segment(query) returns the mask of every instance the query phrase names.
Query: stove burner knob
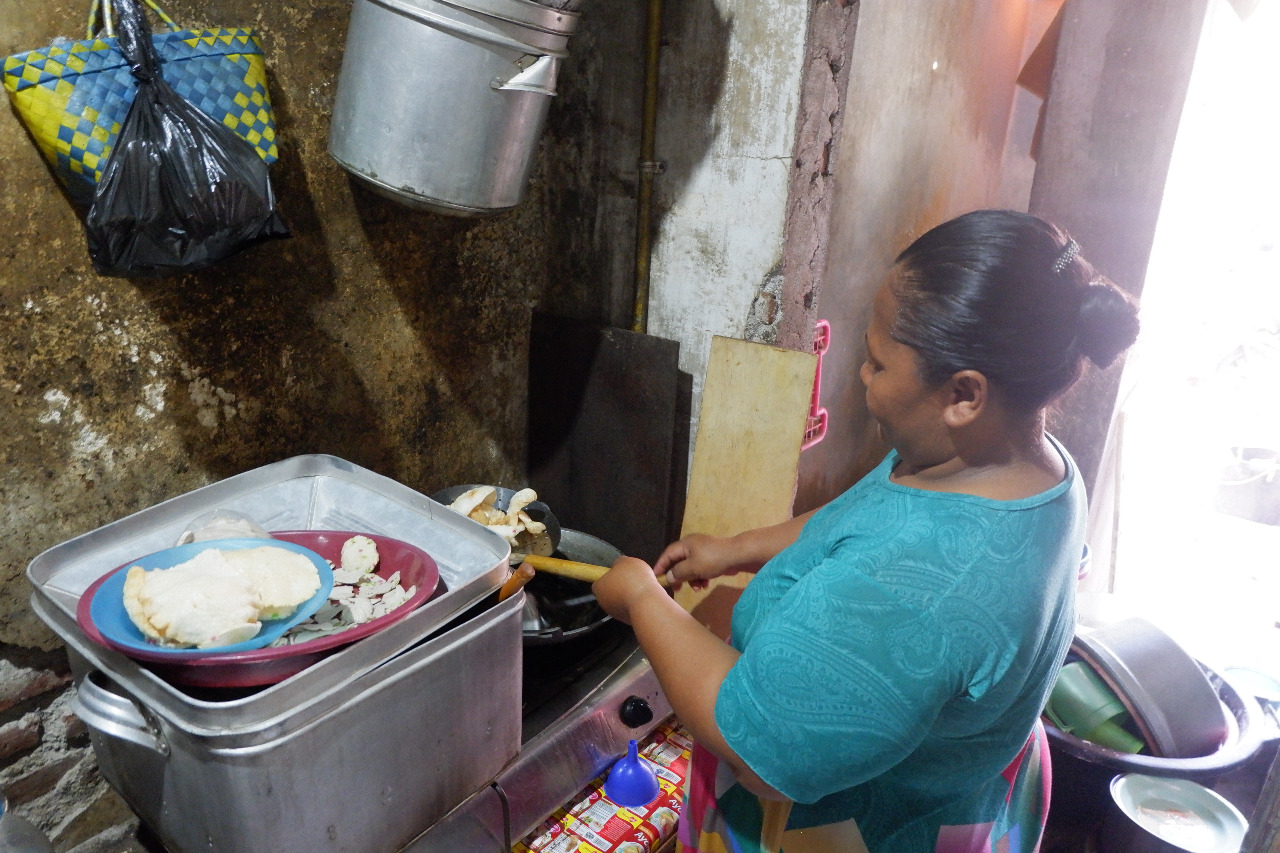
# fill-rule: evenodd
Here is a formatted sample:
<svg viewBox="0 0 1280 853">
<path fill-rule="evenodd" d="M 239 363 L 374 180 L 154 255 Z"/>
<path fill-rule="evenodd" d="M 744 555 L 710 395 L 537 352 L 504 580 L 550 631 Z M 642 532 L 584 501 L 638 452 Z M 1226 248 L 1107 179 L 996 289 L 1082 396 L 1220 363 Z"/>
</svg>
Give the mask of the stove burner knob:
<svg viewBox="0 0 1280 853">
<path fill-rule="evenodd" d="M 652 708 L 646 700 L 639 696 L 632 695 L 624 700 L 619 711 L 620 720 L 627 726 L 631 728 L 637 728 L 651 722 L 654 716 Z"/>
</svg>

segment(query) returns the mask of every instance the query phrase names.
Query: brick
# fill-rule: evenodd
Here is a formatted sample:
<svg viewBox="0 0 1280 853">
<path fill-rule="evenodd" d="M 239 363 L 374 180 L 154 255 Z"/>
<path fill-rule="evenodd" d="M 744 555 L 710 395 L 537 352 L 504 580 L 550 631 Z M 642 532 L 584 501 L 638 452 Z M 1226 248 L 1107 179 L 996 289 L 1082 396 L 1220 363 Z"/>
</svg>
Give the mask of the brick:
<svg viewBox="0 0 1280 853">
<path fill-rule="evenodd" d="M 28 713 L 19 719 L 6 724 L 0 727 L 0 762 L 17 753 L 34 747 L 39 744 L 42 730 L 41 717 L 38 713 Z"/>
<path fill-rule="evenodd" d="M 61 720 L 64 728 L 65 736 L 69 742 L 76 742 L 88 737 L 88 729 L 85 723 L 73 712 L 67 711 L 63 715 Z"/>
<path fill-rule="evenodd" d="M 11 782 L 5 787 L 5 794 L 12 805 L 20 805 L 31 801 L 52 790 L 57 784 L 81 759 L 81 754 L 69 754 L 42 766 Z"/>
<path fill-rule="evenodd" d="M 22 701 L 63 687 L 71 682 L 71 675 L 46 670 L 30 669 L 18 666 L 7 660 L 0 659 L 0 712 Z"/>
<path fill-rule="evenodd" d="M 88 803 L 82 804 L 78 813 L 71 817 L 58 827 L 52 839 L 59 849 L 73 848 L 113 828 L 128 827 L 136 830 L 137 819 L 126 803 L 106 783 L 100 783 L 97 790 Z"/>
<path fill-rule="evenodd" d="M 138 823 L 136 819 L 128 823 L 112 827 L 85 841 L 71 848 L 66 853 L 153 853 L 154 848 L 147 847 L 138 839 Z"/>
<path fill-rule="evenodd" d="M 66 853 L 154 853 L 155 848 L 146 847 L 138 837 L 138 821 L 134 820 L 122 825 L 112 827 L 69 849 Z"/>
</svg>

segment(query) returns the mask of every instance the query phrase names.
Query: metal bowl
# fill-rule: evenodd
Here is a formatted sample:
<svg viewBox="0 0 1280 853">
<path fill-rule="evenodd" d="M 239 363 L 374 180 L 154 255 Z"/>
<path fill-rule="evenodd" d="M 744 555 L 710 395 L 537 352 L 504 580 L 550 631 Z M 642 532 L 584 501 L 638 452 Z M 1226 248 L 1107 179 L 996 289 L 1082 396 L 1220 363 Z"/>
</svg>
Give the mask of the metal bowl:
<svg viewBox="0 0 1280 853">
<path fill-rule="evenodd" d="M 1248 826 L 1242 814 L 1226 799 L 1206 787 L 1184 779 L 1154 777 L 1138 774 L 1123 774 L 1115 777 L 1110 784 L 1111 803 L 1099 834 L 1099 853 L 1238 853 Z"/>
<path fill-rule="evenodd" d="M 1196 661 L 1170 636 L 1146 620 L 1134 617 L 1092 630 L 1077 632 L 1071 650 L 1087 662 L 1118 696 L 1136 723 L 1144 740 L 1154 755 L 1169 758 L 1193 758 L 1214 754 L 1228 736 L 1228 720 L 1214 688 Z"/>
</svg>

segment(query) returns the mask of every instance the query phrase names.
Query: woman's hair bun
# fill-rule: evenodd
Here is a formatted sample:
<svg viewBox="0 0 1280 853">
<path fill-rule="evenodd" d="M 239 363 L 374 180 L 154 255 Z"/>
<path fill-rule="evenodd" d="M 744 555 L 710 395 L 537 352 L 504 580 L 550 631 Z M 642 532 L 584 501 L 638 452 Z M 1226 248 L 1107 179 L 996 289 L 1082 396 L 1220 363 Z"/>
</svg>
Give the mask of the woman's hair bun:
<svg viewBox="0 0 1280 853">
<path fill-rule="evenodd" d="M 1136 340 L 1138 328 L 1137 302 L 1105 277 L 1082 255 L 1082 247 L 1060 228 L 1028 213 L 1004 210 L 980 210 L 964 214 L 930 229 L 900 253 L 891 286 L 899 302 L 891 336 L 915 350 L 922 378 L 933 387 L 962 370 L 980 370 L 1012 407 L 1035 412 L 1062 394 L 1081 376 L 1086 360 L 1105 368 Z"/>
<path fill-rule="evenodd" d="M 1098 367 L 1105 368 L 1136 341 L 1140 328 L 1137 306 L 1132 298 L 1112 282 L 1100 277 L 1092 280 L 1083 289 L 1078 320 L 1077 345 L 1079 351 Z"/>
</svg>

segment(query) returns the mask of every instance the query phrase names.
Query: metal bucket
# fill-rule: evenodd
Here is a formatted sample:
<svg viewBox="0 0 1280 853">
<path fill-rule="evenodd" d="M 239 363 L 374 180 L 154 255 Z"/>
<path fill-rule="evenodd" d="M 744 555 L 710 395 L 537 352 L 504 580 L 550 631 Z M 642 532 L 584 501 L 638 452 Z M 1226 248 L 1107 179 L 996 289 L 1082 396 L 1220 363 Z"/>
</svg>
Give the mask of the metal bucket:
<svg viewBox="0 0 1280 853">
<path fill-rule="evenodd" d="M 525 0 L 354 0 L 330 132 L 329 151 L 336 161 L 374 191 L 408 205 L 456 215 L 473 216 L 506 210 L 521 202 L 562 59 L 567 53 L 567 40 L 578 24 L 578 14 Z"/>
</svg>

